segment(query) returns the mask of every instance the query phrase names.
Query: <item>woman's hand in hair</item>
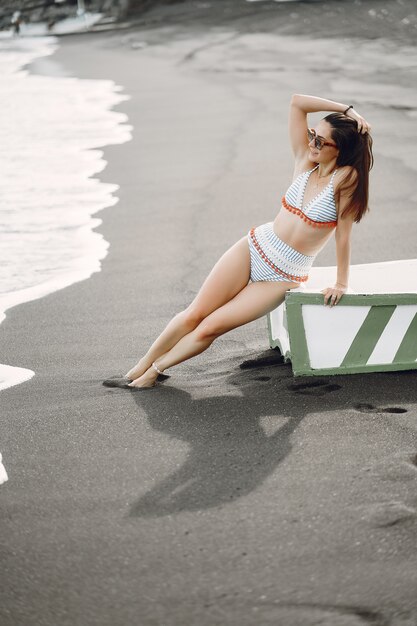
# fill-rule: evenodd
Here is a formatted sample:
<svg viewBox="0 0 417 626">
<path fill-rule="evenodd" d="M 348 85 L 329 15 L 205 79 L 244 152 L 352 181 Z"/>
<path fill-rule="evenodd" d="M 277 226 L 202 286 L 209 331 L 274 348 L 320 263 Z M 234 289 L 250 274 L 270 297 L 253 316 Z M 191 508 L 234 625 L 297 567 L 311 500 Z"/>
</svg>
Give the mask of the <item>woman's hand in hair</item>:
<svg viewBox="0 0 417 626">
<path fill-rule="evenodd" d="M 357 112 L 354 108 L 352 108 L 347 111 L 346 115 L 356 121 L 358 126 L 358 132 L 365 133 L 370 132 L 371 128 L 370 124 L 360 115 Z"/>
</svg>

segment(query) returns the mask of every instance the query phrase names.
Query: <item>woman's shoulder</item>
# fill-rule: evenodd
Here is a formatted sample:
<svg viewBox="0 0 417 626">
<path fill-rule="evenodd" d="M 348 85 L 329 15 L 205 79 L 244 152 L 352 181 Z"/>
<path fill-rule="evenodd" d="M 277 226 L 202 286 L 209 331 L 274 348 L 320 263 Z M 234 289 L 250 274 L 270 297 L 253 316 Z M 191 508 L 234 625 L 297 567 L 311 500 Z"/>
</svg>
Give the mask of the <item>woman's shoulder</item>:
<svg viewBox="0 0 417 626">
<path fill-rule="evenodd" d="M 352 166 L 346 165 L 337 168 L 334 178 L 334 186 L 335 190 L 339 192 L 350 187 L 355 184 L 358 176 L 356 169 Z"/>
<path fill-rule="evenodd" d="M 333 191 L 338 213 L 339 213 L 340 204 L 348 201 L 356 187 L 357 176 L 357 172 L 355 168 L 351 166 L 343 166 L 338 168 L 335 174 L 333 182 Z"/>
</svg>

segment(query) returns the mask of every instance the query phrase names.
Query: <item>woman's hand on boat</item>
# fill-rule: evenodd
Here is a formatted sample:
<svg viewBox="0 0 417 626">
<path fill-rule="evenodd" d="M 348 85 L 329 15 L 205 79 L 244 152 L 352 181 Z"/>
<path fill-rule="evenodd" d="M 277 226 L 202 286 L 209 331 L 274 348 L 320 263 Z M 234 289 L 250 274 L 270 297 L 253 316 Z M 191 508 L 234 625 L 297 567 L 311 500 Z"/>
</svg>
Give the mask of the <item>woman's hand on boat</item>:
<svg viewBox="0 0 417 626">
<path fill-rule="evenodd" d="M 347 111 L 346 116 L 350 117 L 356 121 L 358 126 L 358 132 L 365 133 L 370 132 L 371 128 L 370 124 L 353 108 Z"/>
<path fill-rule="evenodd" d="M 321 293 L 324 294 L 324 305 L 332 306 L 337 304 L 340 300 L 343 295 L 346 291 L 346 287 L 343 287 L 335 285 L 334 287 L 329 287 L 322 290 Z"/>
</svg>

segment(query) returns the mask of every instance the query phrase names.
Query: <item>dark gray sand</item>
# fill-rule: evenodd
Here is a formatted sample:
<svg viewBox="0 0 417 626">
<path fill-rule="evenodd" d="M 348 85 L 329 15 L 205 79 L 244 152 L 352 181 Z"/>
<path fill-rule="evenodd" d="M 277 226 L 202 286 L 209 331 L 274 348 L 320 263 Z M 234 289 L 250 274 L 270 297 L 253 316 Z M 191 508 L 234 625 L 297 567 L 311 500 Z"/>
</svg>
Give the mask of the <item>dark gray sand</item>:
<svg viewBox="0 0 417 626">
<path fill-rule="evenodd" d="M 111 244 L 101 270 L 88 280 L 10 311 L 0 329 L 1 362 L 32 368 L 37 373 L 31 381 L 0 393 L 2 453 L 11 480 L 1 488 L 0 625 L 277 626 L 417 626 L 417 447 L 416 434 L 417 372 L 294 379 L 289 365 L 282 365 L 276 352 L 269 351 L 265 318 L 220 338 L 206 353 L 169 371 L 172 376 L 152 390 L 140 392 L 102 387 L 101 379 L 127 371 L 173 314 L 188 304 L 218 256 L 253 225 L 273 219 L 292 172 L 286 129 L 287 106 L 292 91 L 310 92 L 355 104 L 374 126 L 376 164 L 372 176 L 372 211 L 354 231 L 353 263 L 416 257 L 416 48 L 394 37 L 381 39 L 373 26 L 359 38 L 353 17 L 337 40 L 328 39 L 329 15 L 311 39 L 301 22 L 299 32 L 282 33 L 283 8 L 268 9 L 267 29 L 252 4 L 251 33 L 243 26 L 248 17 L 202 25 L 194 17 L 188 25 L 174 19 L 192 5 L 171 7 L 169 20 L 162 9 L 148 14 L 149 23 L 125 31 L 64 38 L 57 54 L 34 65 L 31 71 L 114 79 L 132 97 L 117 108 L 127 113 L 134 128 L 133 141 L 103 150 L 108 165 L 99 179 L 120 184 L 119 204 L 100 213 L 103 223 L 98 229 Z M 334 243 L 329 244 L 316 263 L 334 264 Z M 285 15 L 306 9 L 294 3 Z"/>
</svg>

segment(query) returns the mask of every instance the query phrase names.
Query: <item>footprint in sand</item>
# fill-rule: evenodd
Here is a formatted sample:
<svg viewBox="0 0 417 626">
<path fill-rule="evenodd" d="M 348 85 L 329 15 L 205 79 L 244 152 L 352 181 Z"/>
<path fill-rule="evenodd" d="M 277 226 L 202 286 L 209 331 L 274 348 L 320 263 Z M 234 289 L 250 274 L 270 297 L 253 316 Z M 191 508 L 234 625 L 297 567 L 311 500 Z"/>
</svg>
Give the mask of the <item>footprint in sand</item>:
<svg viewBox="0 0 417 626">
<path fill-rule="evenodd" d="M 365 467 L 364 466 L 363 471 L 371 474 L 379 480 L 402 483 L 412 481 L 417 481 L 417 453 L 414 451 L 405 451 L 387 458 L 384 460 Z"/>
<path fill-rule="evenodd" d="M 335 383 L 331 383 L 327 380 L 316 380 L 303 383 L 294 383 L 290 384 L 287 388 L 291 391 L 300 394 L 304 395 L 323 396 L 334 391 L 341 389 L 341 386 Z"/>
<path fill-rule="evenodd" d="M 360 403 L 353 406 L 355 410 L 365 413 L 380 413 L 399 414 L 407 413 L 407 409 L 400 407 L 377 407 L 371 404 L 367 403 Z"/>
<path fill-rule="evenodd" d="M 361 507 L 362 515 L 362 520 L 371 524 L 372 526 L 381 528 L 402 525 L 406 522 L 417 520 L 417 510 L 398 501 L 390 501 L 388 502 L 383 502 Z"/>
<path fill-rule="evenodd" d="M 375 611 L 367 607 L 357 606 L 330 605 L 309 603 L 293 603 L 280 602 L 276 605 L 267 601 L 265 603 L 261 601 L 256 604 L 256 623 L 261 624 L 267 623 L 282 624 L 286 626 L 368 626 L 372 625 L 377 626 L 388 626 L 391 622 L 382 615 L 379 611 Z"/>
</svg>

